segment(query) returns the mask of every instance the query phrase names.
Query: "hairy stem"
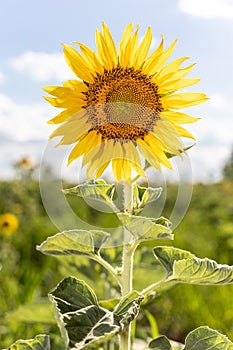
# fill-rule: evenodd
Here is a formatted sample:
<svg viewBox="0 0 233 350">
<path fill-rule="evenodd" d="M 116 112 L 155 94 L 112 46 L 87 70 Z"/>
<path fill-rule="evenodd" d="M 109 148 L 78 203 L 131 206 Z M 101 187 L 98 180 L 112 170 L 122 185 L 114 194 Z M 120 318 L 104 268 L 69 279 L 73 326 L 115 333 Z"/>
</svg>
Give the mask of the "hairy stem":
<svg viewBox="0 0 233 350">
<path fill-rule="evenodd" d="M 132 249 L 132 244 L 130 244 L 132 237 L 128 230 L 124 227 L 124 240 L 123 244 L 122 263 L 122 276 L 121 289 L 123 297 L 132 291 L 133 267 L 133 258 L 135 249 Z M 125 182 L 123 186 L 124 196 L 124 212 L 131 214 L 132 213 L 133 197 L 133 187 L 132 183 Z M 129 325 L 127 329 L 120 335 L 120 350 L 131 350 L 131 325 Z"/>
<path fill-rule="evenodd" d="M 154 293 L 160 288 L 166 284 L 172 282 L 172 280 L 167 279 L 169 278 L 164 278 L 164 279 L 154 283 L 147 287 L 141 292 L 142 296 L 147 297 L 151 294 Z"/>
<path fill-rule="evenodd" d="M 98 254 L 95 258 L 93 258 L 94 260 L 100 264 L 111 273 L 111 274 L 118 283 L 121 288 L 121 279 L 118 275 L 114 267 L 111 265 Z"/>
</svg>

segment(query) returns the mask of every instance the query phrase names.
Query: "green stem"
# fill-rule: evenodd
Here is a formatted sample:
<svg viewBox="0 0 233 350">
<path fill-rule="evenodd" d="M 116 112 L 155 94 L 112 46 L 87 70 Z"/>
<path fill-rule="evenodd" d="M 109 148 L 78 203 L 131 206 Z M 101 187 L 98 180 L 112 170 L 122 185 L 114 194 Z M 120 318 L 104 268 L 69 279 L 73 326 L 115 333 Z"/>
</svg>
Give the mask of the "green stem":
<svg viewBox="0 0 233 350">
<path fill-rule="evenodd" d="M 133 269 L 133 258 L 135 249 L 132 249 L 132 244 L 130 244 L 132 237 L 128 230 L 124 227 L 124 240 L 123 244 L 122 263 L 122 278 L 121 282 L 122 290 L 121 288 L 122 293 L 122 297 L 123 297 L 132 291 Z M 133 186 L 132 182 L 130 183 L 126 182 L 123 184 L 124 198 L 124 212 L 130 214 L 132 213 L 133 197 Z M 120 338 L 120 350 L 131 350 L 131 324 L 125 331 L 121 333 Z"/>
<path fill-rule="evenodd" d="M 116 270 L 105 260 L 101 257 L 102 256 L 98 254 L 95 258 L 92 259 L 94 260 L 100 264 L 111 273 L 111 274 L 118 283 L 121 288 L 121 279 L 116 272 Z"/>
<path fill-rule="evenodd" d="M 141 295 L 145 297 L 146 297 L 153 293 L 157 290 L 162 286 L 163 286 L 168 283 L 172 282 L 173 281 L 166 278 L 162 280 L 154 283 L 143 290 L 142 289 Z"/>
</svg>

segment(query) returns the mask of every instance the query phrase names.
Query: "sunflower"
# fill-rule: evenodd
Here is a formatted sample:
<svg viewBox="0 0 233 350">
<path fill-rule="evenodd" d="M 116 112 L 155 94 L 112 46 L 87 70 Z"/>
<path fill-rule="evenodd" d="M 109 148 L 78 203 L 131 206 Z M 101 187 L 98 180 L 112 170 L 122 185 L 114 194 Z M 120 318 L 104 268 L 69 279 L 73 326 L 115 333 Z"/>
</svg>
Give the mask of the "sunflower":
<svg viewBox="0 0 233 350">
<path fill-rule="evenodd" d="M 19 223 L 17 217 L 13 214 L 9 213 L 5 213 L 0 215 L 0 232 L 4 234 L 5 235 L 10 235 L 16 231 L 18 227 Z"/>
<path fill-rule="evenodd" d="M 194 123 L 198 119 L 180 111 L 180 109 L 199 104 L 207 99 L 205 94 L 197 92 L 176 92 L 179 90 L 197 83 L 199 78 L 184 78 L 193 68 L 194 64 L 181 68 L 182 63 L 190 57 L 178 58 L 165 65 L 174 50 L 176 40 L 165 50 L 163 35 L 159 45 L 152 53 L 148 54 L 152 40 L 152 29 L 148 28 L 140 44 L 138 42 L 139 26 L 133 32 L 133 25 L 129 24 L 125 29 L 117 49 L 107 25 L 103 22 L 102 31 L 96 30 L 96 39 L 97 53 L 82 43 L 74 42 L 80 48 L 79 52 L 72 46 L 64 44 L 64 56 L 69 66 L 79 79 L 65 81 L 62 86 L 48 86 L 43 89 L 53 97 L 44 97 L 53 106 L 63 109 L 58 115 L 48 122 L 52 124 L 63 123 L 51 134 L 50 139 L 57 136 L 62 136 L 58 145 L 64 145 L 75 144 L 68 158 L 68 164 L 83 155 L 82 165 L 87 165 L 87 175 L 89 179 L 99 177 L 111 162 L 113 174 L 118 181 L 132 179 L 132 169 L 141 176 L 145 176 L 141 160 L 142 156 L 152 166 L 161 171 L 161 166 L 172 168 L 168 154 L 180 155 L 183 151 L 183 147 L 179 137 L 195 138 L 179 124 Z"/>
</svg>

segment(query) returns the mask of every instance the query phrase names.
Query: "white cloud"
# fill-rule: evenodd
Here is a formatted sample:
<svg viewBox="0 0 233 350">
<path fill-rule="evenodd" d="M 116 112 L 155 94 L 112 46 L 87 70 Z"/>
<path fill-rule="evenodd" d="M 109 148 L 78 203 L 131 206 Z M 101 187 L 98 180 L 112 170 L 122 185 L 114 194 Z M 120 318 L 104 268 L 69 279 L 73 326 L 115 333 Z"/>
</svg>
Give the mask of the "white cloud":
<svg viewBox="0 0 233 350">
<path fill-rule="evenodd" d="M 180 10 L 190 15 L 205 18 L 219 18 L 232 19 L 233 17 L 233 4 L 232 0 L 178 0 L 178 6 Z"/>
<path fill-rule="evenodd" d="M 0 71 L 0 84 L 3 84 L 5 82 L 5 78 L 4 74 Z"/>
<path fill-rule="evenodd" d="M 3 94 L 0 94 L 0 129 L 6 136 L 15 140 L 22 141 L 31 140 L 46 139 L 52 130 L 46 122 L 48 120 L 54 115 L 54 109 L 46 103 L 23 104 L 17 103 L 7 96 Z"/>
<path fill-rule="evenodd" d="M 11 59 L 10 62 L 10 66 L 17 72 L 25 74 L 33 79 L 37 81 L 48 81 L 54 79 L 62 80 L 66 80 L 73 77 L 73 74 L 67 65 L 64 58 L 62 54 L 58 53 L 54 53 L 48 54 L 49 53 L 28 51 L 23 53 L 19 56 Z"/>
</svg>

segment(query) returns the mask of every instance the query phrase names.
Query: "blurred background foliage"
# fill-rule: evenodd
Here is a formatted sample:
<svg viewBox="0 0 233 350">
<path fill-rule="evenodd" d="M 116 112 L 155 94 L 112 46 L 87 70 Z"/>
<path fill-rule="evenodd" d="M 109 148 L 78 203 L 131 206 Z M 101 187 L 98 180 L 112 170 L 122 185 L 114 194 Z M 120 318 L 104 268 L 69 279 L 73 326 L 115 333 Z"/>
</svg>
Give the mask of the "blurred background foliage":
<svg viewBox="0 0 233 350">
<path fill-rule="evenodd" d="M 0 214 L 11 213 L 18 217 L 19 225 L 17 230 L 9 235 L 0 232 L 0 347 L 5 349 L 16 340 L 32 338 L 41 333 L 51 334 L 52 349 L 63 349 L 60 337 L 47 296 L 62 278 L 72 275 L 85 280 L 96 292 L 100 300 L 109 299 L 101 304 L 109 308 L 114 308 L 114 301 L 119 295 L 119 290 L 115 283 L 98 264 L 81 257 L 56 258 L 43 255 L 36 250 L 36 246 L 58 231 L 47 216 L 42 203 L 37 178 L 37 167 L 25 158 L 15 164 L 15 177 L 12 181 L 0 181 Z M 223 178 L 220 182 L 212 184 L 194 184 L 192 199 L 187 214 L 174 232 L 175 241 L 159 241 L 143 244 L 135 256 L 134 288 L 140 290 L 152 282 L 161 278 L 164 272 L 155 259 L 151 251 L 155 245 L 171 245 L 190 251 L 199 257 L 207 257 L 223 264 L 233 265 L 233 153 L 223 169 Z M 147 300 L 143 306 L 147 313 L 139 315 L 136 330 L 137 337 L 148 335 L 148 338 L 156 336 L 158 332 L 178 341 L 184 341 L 185 335 L 191 330 L 202 325 L 207 325 L 225 334 L 233 341 L 233 285 L 215 287 L 183 285 L 178 285 Z M 74 211 L 84 220 L 100 227 L 113 227 L 118 225 L 117 219 L 112 215 L 99 212 L 89 206 L 80 198 L 71 195 L 68 200 Z M 166 202 L 162 215 L 169 217 L 177 195 L 177 184 L 168 184 Z M 120 248 L 104 250 L 105 258 L 116 266 L 120 264 Z M 74 184 L 65 184 L 66 189 Z"/>
</svg>

